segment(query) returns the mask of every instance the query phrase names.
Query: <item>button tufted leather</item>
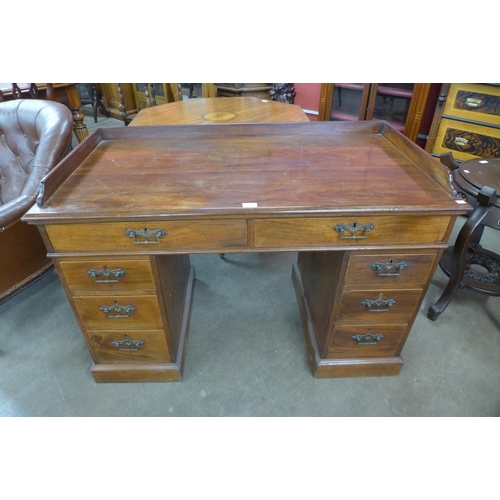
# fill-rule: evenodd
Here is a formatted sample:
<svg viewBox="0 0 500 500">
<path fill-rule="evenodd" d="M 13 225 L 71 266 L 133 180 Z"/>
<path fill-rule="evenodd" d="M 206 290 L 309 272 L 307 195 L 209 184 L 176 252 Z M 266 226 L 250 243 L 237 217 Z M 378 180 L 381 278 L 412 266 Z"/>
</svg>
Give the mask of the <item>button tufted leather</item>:
<svg viewBox="0 0 500 500">
<path fill-rule="evenodd" d="M 73 122 L 71 113 L 67 107 L 60 103 L 44 100 L 26 99 L 0 103 L 0 230 L 18 220 L 34 203 L 38 192 L 39 182 L 62 158 L 70 142 Z"/>
</svg>

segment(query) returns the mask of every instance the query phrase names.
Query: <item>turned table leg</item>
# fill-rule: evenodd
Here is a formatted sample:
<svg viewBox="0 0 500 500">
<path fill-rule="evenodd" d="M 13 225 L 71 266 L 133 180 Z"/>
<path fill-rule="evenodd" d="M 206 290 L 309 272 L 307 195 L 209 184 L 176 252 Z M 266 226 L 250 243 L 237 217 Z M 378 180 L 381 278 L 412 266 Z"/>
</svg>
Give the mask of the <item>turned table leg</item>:
<svg viewBox="0 0 500 500">
<path fill-rule="evenodd" d="M 66 88 L 66 91 L 69 102 L 69 106 L 71 111 L 73 115 L 74 124 L 73 129 L 76 136 L 78 140 L 78 142 L 82 142 L 89 135 L 87 127 L 84 122 L 84 116 L 81 110 L 81 102 L 76 85 L 71 85 Z"/>
</svg>

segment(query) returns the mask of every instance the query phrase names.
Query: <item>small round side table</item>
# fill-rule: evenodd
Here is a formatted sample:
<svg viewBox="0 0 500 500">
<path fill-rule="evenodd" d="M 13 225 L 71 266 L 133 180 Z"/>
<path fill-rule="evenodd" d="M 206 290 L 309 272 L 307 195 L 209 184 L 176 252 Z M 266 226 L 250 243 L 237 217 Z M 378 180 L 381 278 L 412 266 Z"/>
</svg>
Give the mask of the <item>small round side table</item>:
<svg viewBox="0 0 500 500">
<path fill-rule="evenodd" d="M 500 296 L 500 255 L 485 249 L 479 244 L 485 225 L 500 230 L 500 193 L 500 168 L 500 158 L 492 159 L 481 158 L 470 160 L 458 165 L 450 154 L 441 156 L 441 161 L 452 170 L 453 182 L 458 192 L 463 194 L 474 209 L 459 233 L 455 244 L 445 250 L 439 263 L 441 268 L 450 278 L 446 288 L 440 298 L 428 311 L 428 318 L 435 321 L 448 305 L 458 288 L 468 288 L 475 291 L 491 295 Z"/>
</svg>

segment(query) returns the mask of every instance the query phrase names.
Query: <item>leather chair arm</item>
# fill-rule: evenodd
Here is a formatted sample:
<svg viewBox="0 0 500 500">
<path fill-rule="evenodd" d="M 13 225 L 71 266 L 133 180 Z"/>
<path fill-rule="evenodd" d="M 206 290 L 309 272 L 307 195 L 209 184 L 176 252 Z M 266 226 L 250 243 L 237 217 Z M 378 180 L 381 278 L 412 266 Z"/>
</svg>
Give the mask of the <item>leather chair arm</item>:
<svg viewBox="0 0 500 500">
<path fill-rule="evenodd" d="M 36 196 L 21 195 L 17 198 L 3 205 L 0 205 L 0 231 L 2 231 L 6 228 L 19 220 L 35 202 Z"/>
</svg>

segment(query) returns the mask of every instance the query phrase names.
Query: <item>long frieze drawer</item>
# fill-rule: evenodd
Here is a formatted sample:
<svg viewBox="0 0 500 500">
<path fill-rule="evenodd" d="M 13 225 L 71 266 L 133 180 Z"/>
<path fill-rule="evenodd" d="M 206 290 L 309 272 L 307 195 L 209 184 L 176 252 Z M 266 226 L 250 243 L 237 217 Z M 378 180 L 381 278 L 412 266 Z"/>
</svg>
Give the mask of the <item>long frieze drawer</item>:
<svg viewBox="0 0 500 500">
<path fill-rule="evenodd" d="M 372 290 L 352 291 L 343 291 L 337 317 L 337 323 L 346 324 L 373 324 L 396 323 L 403 324 L 408 322 L 412 316 L 418 303 L 422 293 L 421 289 L 390 290 L 376 291 Z"/>
<path fill-rule="evenodd" d="M 396 356 L 407 329 L 407 324 L 387 324 L 383 325 L 364 325 L 342 326 L 334 328 L 331 339 L 327 355 L 328 358 L 358 358 L 387 357 Z"/>
<path fill-rule="evenodd" d="M 145 295 L 143 296 L 115 296 L 75 297 L 73 299 L 81 319 L 87 330 L 105 330 L 154 329 L 163 327 L 157 297 L 154 295 Z"/>
<path fill-rule="evenodd" d="M 155 363 L 167 363 L 171 362 L 168 348 L 163 330 L 140 330 L 136 331 L 89 331 L 88 336 L 95 354 L 99 363 L 135 364 L 148 362 Z"/>
<path fill-rule="evenodd" d="M 436 259 L 437 252 L 426 254 L 372 254 L 368 255 L 356 254 L 352 255 L 349 259 L 345 280 L 345 286 L 370 284 L 383 285 L 396 285 L 403 284 L 422 285 L 426 284 Z"/>
<path fill-rule="evenodd" d="M 82 224 L 61 224 L 47 225 L 46 229 L 55 251 L 151 251 L 172 249 L 177 250 L 204 250 L 234 247 L 247 247 L 247 225 L 246 220 L 210 221 L 152 221 Z"/>
<path fill-rule="evenodd" d="M 108 260 L 104 259 L 101 261 L 60 261 L 59 264 L 69 288 L 74 292 L 81 291 L 93 291 L 147 289 L 155 289 L 151 267 L 149 260 Z"/>
<path fill-rule="evenodd" d="M 500 157 L 500 129 L 496 128 L 483 126 L 471 123 L 467 123 L 443 118 L 440 123 L 432 153 L 439 154 L 445 153 L 451 151 L 454 157 L 460 160 L 465 160 L 474 159 L 478 157 L 491 158 L 496 158 Z"/>
<path fill-rule="evenodd" d="M 316 218 L 255 219 L 254 234 L 255 246 L 261 248 L 286 247 L 309 248 L 355 245 L 406 244 L 439 243 L 443 241 L 450 218 L 446 216 L 426 216 L 418 215 L 412 216 L 338 217 Z"/>
</svg>

